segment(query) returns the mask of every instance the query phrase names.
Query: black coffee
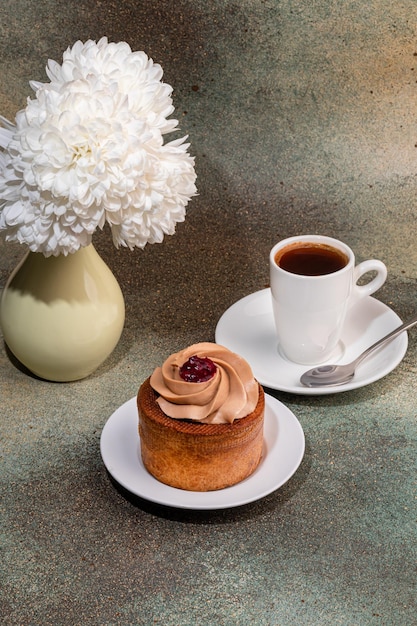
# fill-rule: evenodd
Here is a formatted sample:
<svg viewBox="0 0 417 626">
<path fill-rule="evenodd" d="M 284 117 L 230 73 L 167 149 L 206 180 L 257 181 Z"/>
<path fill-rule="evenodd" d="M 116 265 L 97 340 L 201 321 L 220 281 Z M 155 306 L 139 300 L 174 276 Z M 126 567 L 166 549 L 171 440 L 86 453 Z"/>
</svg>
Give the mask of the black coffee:
<svg viewBox="0 0 417 626">
<path fill-rule="evenodd" d="M 310 276 L 318 276 L 333 273 L 345 267 L 348 263 L 348 258 L 346 254 L 339 250 L 327 244 L 308 242 L 295 242 L 285 247 L 277 252 L 275 256 L 275 261 L 279 267 L 291 273 Z"/>
</svg>

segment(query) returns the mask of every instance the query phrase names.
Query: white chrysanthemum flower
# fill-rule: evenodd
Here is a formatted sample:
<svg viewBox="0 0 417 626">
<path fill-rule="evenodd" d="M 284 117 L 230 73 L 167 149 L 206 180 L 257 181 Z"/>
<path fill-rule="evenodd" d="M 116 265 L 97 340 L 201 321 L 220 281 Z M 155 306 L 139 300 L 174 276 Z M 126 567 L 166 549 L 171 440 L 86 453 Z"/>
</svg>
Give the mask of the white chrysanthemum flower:
<svg viewBox="0 0 417 626">
<path fill-rule="evenodd" d="M 97 41 L 77 42 L 64 53 L 62 65 L 50 60 L 46 69 L 50 83 L 31 82 L 36 99 L 28 99 L 26 108 L 17 114 L 15 126 L 2 117 L 3 127 L 0 132 L 0 226 L 7 240 L 28 244 L 29 250 L 43 252 L 46 256 L 71 253 L 90 243 L 94 232 L 108 222 L 116 246 L 143 247 L 148 243 L 161 242 L 165 234 L 174 234 L 176 223 L 184 220 L 186 203 L 196 194 L 194 160 L 187 152 L 186 137 L 165 143 L 163 136 L 177 129 L 178 121 L 166 118 L 174 112 L 171 96 L 172 88 L 162 82 L 162 68 L 141 52 L 133 52 L 127 43 L 108 43 L 107 37 Z"/>
</svg>

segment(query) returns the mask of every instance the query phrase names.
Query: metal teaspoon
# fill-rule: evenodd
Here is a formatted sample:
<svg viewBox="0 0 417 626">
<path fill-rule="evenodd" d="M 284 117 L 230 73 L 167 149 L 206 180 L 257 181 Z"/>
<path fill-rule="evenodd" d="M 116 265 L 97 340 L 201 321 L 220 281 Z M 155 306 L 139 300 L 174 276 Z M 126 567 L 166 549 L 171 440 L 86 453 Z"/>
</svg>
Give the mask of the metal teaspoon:
<svg viewBox="0 0 417 626">
<path fill-rule="evenodd" d="M 350 381 L 354 376 L 357 366 L 366 358 L 377 349 L 387 342 L 391 341 L 399 334 L 417 324 L 417 314 L 415 316 L 395 329 L 372 345 L 362 353 L 354 360 L 351 363 L 343 365 L 335 365 L 333 364 L 318 366 L 309 370 L 302 375 L 300 379 L 301 383 L 308 387 L 334 386 L 344 384 Z"/>
</svg>

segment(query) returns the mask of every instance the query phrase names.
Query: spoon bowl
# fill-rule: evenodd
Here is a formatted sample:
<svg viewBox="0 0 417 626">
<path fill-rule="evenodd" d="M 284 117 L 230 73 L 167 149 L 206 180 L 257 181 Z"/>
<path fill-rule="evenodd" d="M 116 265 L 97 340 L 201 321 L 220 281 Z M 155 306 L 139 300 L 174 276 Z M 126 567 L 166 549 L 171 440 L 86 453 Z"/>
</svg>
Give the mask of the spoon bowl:
<svg viewBox="0 0 417 626">
<path fill-rule="evenodd" d="M 376 350 L 399 335 L 399 334 L 417 324 L 417 314 L 415 316 L 395 329 L 385 336 L 373 344 L 363 352 L 353 361 L 347 364 L 340 365 L 332 364 L 328 364 L 314 367 L 303 374 L 300 379 L 301 383 L 306 386 L 311 388 L 318 387 L 343 385 L 350 381 L 354 377 L 356 369 L 361 362 Z"/>
</svg>

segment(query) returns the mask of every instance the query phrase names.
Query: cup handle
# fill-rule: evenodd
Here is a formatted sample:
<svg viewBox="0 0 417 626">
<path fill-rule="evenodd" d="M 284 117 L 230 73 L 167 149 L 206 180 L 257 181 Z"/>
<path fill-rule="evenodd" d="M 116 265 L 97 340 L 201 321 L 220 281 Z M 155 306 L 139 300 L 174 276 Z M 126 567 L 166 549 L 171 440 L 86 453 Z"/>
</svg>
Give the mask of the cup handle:
<svg viewBox="0 0 417 626">
<path fill-rule="evenodd" d="M 382 261 L 371 259 L 373 260 L 367 260 L 360 263 L 354 268 L 354 281 L 353 300 L 355 301 L 364 297 L 369 296 L 379 289 L 384 283 L 387 277 L 387 269 L 385 265 Z M 372 270 L 377 273 L 373 279 L 364 285 L 357 285 L 358 280 L 364 275 Z"/>
</svg>

